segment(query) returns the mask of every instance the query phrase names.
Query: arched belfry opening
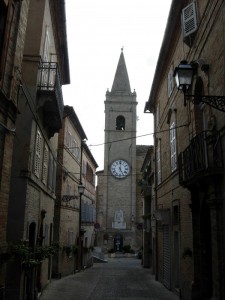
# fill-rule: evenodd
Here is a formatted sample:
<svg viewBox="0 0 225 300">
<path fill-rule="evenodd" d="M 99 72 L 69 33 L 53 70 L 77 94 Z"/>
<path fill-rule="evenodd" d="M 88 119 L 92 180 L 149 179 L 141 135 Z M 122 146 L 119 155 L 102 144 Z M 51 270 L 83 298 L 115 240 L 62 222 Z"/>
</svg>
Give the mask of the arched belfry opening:
<svg viewBox="0 0 225 300">
<path fill-rule="evenodd" d="M 125 130 L 125 118 L 124 117 L 120 115 L 120 117 L 119 115 L 116 119 L 116 130 Z"/>
</svg>

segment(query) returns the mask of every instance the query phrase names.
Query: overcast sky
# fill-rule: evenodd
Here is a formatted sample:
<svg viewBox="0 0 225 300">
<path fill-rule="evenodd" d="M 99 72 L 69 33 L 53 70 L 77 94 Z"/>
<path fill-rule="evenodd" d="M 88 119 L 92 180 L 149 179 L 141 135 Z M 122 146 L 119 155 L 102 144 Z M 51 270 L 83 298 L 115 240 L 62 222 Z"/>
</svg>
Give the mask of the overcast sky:
<svg viewBox="0 0 225 300">
<path fill-rule="evenodd" d="M 112 85 L 122 46 L 125 59 L 132 92 L 135 88 L 137 95 L 137 114 L 138 118 L 137 125 L 137 144 L 153 145 L 153 119 L 151 114 L 143 114 L 145 103 L 148 99 L 159 53 L 172 0 L 66 0 L 67 28 L 67 33 L 70 67 L 71 84 L 63 87 L 64 104 L 73 106 L 77 115 L 88 138 L 87 144 L 99 166 L 98 170 L 103 169 L 104 151 L 104 126 L 105 119 L 104 108 L 105 94 L 107 89 L 111 90 Z M 147 135 L 144 137 L 138 137 L 142 135 Z"/>
</svg>

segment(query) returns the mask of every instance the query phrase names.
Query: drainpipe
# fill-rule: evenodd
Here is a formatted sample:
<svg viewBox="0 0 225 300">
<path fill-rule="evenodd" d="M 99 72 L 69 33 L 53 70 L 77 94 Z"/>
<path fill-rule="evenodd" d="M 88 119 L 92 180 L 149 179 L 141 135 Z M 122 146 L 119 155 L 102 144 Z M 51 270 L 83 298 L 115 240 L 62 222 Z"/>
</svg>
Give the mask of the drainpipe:
<svg viewBox="0 0 225 300">
<path fill-rule="evenodd" d="M 156 269 L 155 274 L 155 278 L 158 282 L 158 223 L 156 219 L 155 221 L 155 260 L 156 258 L 155 265 Z M 154 179 L 155 187 L 155 209 L 157 208 L 158 204 L 157 200 L 157 196 L 156 177 L 156 172 L 154 172 L 155 180 Z M 157 155 L 156 151 L 156 147 L 154 147 L 154 156 L 155 160 L 154 165 L 155 163 L 154 169 L 157 170 L 157 164 L 156 155 Z"/>
</svg>

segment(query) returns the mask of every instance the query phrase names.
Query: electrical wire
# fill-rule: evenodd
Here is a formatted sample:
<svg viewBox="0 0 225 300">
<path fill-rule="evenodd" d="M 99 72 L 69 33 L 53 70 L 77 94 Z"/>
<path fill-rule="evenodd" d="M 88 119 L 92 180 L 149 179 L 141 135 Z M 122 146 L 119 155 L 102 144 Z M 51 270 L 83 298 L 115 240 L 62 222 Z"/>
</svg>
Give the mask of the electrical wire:
<svg viewBox="0 0 225 300">
<path fill-rule="evenodd" d="M 75 179 L 77 179 L 75 175 L 79 175 L 79 173 L 77 173 L 69 172 L 65 166 L 55 158 L 47 140 L 45 137 L 45 133 L 43 132 L 42 127 L 39 123 L 39 119 L 36 115 L 36 112 L 34 112 L 31 105 L 30 100 L 30 98 L 34 105 L 35 101 L 32 96 L 24 80 L 20 71 L 18 70 L 20 72 L 21 78 L 21 83 L 20 87 L 27 101 L 27 103 L 36 123 L 37 123 L 38 126 L 46 143 L 48 144 L 49 150 L 51 153 L 55 162 L 60 166 L 61 166 L 66 174 L 70 174 L 71 176 L 75 176 Z M 102 146 L 108 144 L 116 143 L 128 140 L 136 139 L 139 138 L 152 135 L 170 131 L 171 130 L 170 128 L 150 133 L 132 137 L 121 139 L 116 140 L 108 142 L 106 142 L 98 144 L 90 144 L 89 147 L 95 147 Z M 80 147 L 67 147 L 65 144 L 62 148 L 70 150 L 76 148 L 82 148 Z M 174 127 L 176 128 L 176 129 L 189 126 L 187 125 L 189 124 L 184 124 L 182 125 Z M 141 173 L 136 173 L 138 174 L 130 174 L 127 176 L 132 176 L 140 174 Z M 111 174 L 107 175 L 104 174 L 100 175 L 97 176 L 111 176 Z M 24 88 L 24 86 L 26 88 L 26 92 Z M 96 173 L 93 174 L 96 175 Z"/>
</svg>

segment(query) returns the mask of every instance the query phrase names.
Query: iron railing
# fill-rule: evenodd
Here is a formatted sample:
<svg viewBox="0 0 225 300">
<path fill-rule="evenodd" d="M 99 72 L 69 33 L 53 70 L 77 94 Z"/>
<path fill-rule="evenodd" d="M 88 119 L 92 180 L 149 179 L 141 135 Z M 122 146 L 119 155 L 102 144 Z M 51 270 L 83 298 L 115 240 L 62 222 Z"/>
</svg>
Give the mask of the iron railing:
<svg viewBox="0 0 225 300">
<path fill-rule="evenodd" d="M 192 139 L 189 145 L 185 150 L 185 151 L 180 153 L 178 157 L 179 179 L 181 185 L 187 186 L 207 176 L 220 174 L 223 173 L 223 162 L 222 149 L 220 137 L 219 132 L 203 131 Z"/>
<path fill-rule="evenodd" d="M 55 103 L 57 106 L 60 117 L 62 120 L 63 114 L 63 107 L 64 107 L 62 91 L 60 77 L 59 71 L 58 64 L 54 62 L 42 62 L 40 65 L 40 77 L 39 84 L 38 89 L 39 87 L 39 93 L 43 94 L 47 94 L 49 95 L 53 94 L 55 99 L 57 103 Z"/>
</svg>

